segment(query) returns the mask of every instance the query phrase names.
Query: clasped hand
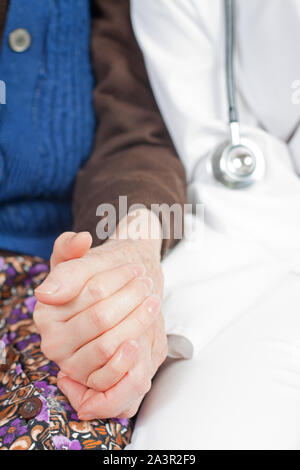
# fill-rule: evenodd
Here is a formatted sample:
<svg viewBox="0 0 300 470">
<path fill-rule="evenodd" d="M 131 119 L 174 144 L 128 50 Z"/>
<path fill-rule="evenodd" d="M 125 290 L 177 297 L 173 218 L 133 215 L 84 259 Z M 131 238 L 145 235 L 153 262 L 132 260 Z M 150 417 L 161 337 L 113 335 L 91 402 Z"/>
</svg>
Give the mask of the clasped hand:
<svg viewBox="0 0 300 470">
<path fill-rule="evenodd" d="M 102 419 L 114 417 L 127 418 L 135 415 L 144 396 L 150 389 L 153 376 L 166 357 L 167 351 L 167 342 L 160 308 L 162 291 L 162 277 L 159 254 L 153 252 L 152 242 L 140 240 L 122 240 L 110 241 L 99 247 L 91 248 L 91 236 L 86 232 L 78 234 L 67 232 L 60 236 L 56 241 L 51 259 L 51 269 L 48 277 L 35 292 L 38 301 L 34 313 L 34 320 L 41 336 L 41 348 L 46 357 L 56 362 L 60 368 L 58 379 L 58 386 L 67 397 L 81 420 Z"/>
</svg>

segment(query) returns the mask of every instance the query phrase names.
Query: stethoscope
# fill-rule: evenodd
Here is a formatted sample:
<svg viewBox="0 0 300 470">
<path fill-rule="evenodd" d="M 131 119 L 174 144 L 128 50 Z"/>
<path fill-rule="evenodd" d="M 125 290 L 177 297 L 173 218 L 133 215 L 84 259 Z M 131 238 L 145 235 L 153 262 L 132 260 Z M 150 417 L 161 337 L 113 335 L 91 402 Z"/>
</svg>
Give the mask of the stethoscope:
<svg viewBox="0 0 300 470">
<path fill-rule="evenodd" d="M 216 180 L 222 183 L 227 187 L 233 189 L 240 189 L 249 187 L 263 178 L 266 168 L 266 162 L 263 154 L 259 147 L 253 142 L 240 136 L 240 125 L 236 100 L 236 88 L 234 70 L 235 32 L 235 0 L 225 0 L 226 41 L 226 79 L 229 121 L 230 141 L 225 142 L 220 145 L 208 155 L 207 163 L 209 173 L 212 173 Z"/>
</svg>

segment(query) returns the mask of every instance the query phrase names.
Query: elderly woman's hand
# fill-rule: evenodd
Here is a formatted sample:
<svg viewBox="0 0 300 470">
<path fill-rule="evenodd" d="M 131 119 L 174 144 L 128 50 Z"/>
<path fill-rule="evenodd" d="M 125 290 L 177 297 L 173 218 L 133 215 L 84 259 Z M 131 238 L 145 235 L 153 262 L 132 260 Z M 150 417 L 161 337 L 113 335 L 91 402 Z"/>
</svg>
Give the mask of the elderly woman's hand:
<svg viewBox="0 0 300 470">
<path fill-rule="evenodd" d="M 129 418 L 134 416 L 137 412 L 141 402 L 151 386 L 151 379 L 165 358 L 166 351 L 162 350 L 162 345 L 165 342 L 163 330 L 157 321 L 156 327 L 150 330 L 137 341 L 137 354 L 134 362 L 132 366 L 119 382 L 104 392 L 100 392 L 93 388 L 89 388 L 71 379 L 60 372 L 58 378 L 58 384 L 62 391 L 68 398 L 72 406 L 77 410 L 79 418 L 83 420 L 100 419 L 104 419 L 113 417 L 118 418 Z M 109 370 L 109 364 L 107 364 L 107 375 L 116 372 L 113 370 Z M 97 373 L 102 374 L 101 368 Z"/>
<path fill-rule="evenodd" d="M 89 234 L 64 234 L 57 240 L 51 260 L 51 271 L 47 279 L 36 291 L 38 301 L 34 314 L 34 318 L 42 338 L 42 349 L 46 356 L 58 364 L 62 372 L 58 381 L 59 385 L 73 403 L 73 389 L 80 387 L 82 400 L 73 404 L 83 417 L 103 418 L 123 414 L 132 415 L 150 386 L 151 379 L 166 356 L 167 344 L 160 308 L 160 299 L 162 292 L 162 276 L 160 264 L 160 250 L 161 240 L 157 237 L 140 240 L 112 240 L 99 247 L 90 249 L 91 239 Z M 151 222 L 159 225 L 158 219 Z M 147 214 L 148 219 L 156 216 Z M 102 406 L 104 396 L 106 405 Z"/>
</svg>

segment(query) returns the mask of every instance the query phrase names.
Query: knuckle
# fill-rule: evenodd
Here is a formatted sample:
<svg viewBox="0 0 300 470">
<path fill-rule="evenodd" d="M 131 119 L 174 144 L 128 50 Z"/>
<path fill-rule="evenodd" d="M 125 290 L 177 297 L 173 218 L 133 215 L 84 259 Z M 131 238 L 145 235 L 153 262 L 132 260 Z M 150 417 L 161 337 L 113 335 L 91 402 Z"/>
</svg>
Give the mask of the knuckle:
<svg viewBox="0 0 300 470">
<path fill-rule="evenodd" d="M 60 366 L 60 370 L 67 376 L 71 378 L 79 383 L 81 383 L 81 377 L 80 377 L 74 373 L 76 369 L 74 367 L 72 360 L 64 359 L 66 360 L 62 360 L 59 365 Z"/>
<path fill-rule="evenodd" d="M 100 282 L 100 278 L 96 278 L 91 280 L 87 283 L 86 289 L 87 287 L 87 292 L 89 296 L 92 300 L 96 302 L 104 298 L 105 297 L 105 293 L 103 287 Z"/>
<path fill-rule="evenodd" d="M 58 346 L 64 344 L 64 341 L 61 341 L 61 332 L 54 326 L 56 325 L 49 324 L 47 328 L 47 332 L 41 336 L 41 350 L 44 355 L 49 359 L 53 361 L 58 362 L 61 358 L 63 352 L 63 348 Z"/>
<path fill-rule="evenodd" d="M 115 362 L 116 361 L 112 361 L 109 365 L 108 367 L 111 375 L 114 377 L 118 377 L 120 373 L 120 364 Z"/>
<path fill-rule="evenodd" d="M 91 373 L 87 379 L 86 384 L 88 388 L 92 389 L 97 390 L 98 386 L 98 382 L 97 378 L 96 378 L 94 373 Z"/>
<path fill-rule="evenodd" d="M 104 332 L 107 326 L 107 318 L 105 313 L 101 307 L 99 306 L 94 306 L 96 307 L 91 307 L 89 310 L 89 315 L 91 323 L 93 328 L 95 328 L 97 332 Z"/>
<path fill-rule="evenodd" d="M 112 358 L 113 353 L 111 350 L 111 349 L 102 338 L 101 338 L 96 341 L 96 347 L 97 353 L 104 362 L 106 362 Z"/>
</svg>

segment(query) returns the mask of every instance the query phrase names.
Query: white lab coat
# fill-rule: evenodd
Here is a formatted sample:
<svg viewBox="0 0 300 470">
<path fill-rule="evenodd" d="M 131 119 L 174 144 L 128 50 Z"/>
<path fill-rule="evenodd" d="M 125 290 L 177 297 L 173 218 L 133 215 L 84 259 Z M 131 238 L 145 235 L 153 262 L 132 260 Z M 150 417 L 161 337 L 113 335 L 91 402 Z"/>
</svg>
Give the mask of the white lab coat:
<svg viewBox="0 0 300 470">
<path fill-rule="evenodd" d="M 297 97 L 297 83 L 300 79 L 300 0 L 237 0 L 237 43 L 236 60 L 238 98 L 242 135 L 255 141 L 262 149 L 268 165 L 265 179 L 250 189 L 233 191 L 215 182 L 206 172 L 204 163 L 208 152 L 228 138 L 224 36 L 225 32 L 224 4 L 222 0 L 131 0 L 133 26 L 144 55 L 154 94 L 174 142 L 187 171 L 190 202 L 204 204 L 204 222 L 198 223 L 198 237 L 184 240 L 163 261 L 166 285 L 163 309 L 169 341 L 169 356 L 190 360 L 170 360 L 163 366 L 141 408 L 130 449 L 300 449 L 300 126 L 300 101 Z M 189 227 L 194 216 L 188 215 L 185 222 Z"/>
</svg>

